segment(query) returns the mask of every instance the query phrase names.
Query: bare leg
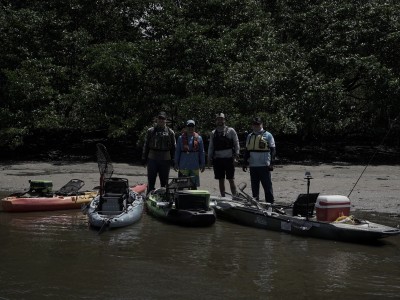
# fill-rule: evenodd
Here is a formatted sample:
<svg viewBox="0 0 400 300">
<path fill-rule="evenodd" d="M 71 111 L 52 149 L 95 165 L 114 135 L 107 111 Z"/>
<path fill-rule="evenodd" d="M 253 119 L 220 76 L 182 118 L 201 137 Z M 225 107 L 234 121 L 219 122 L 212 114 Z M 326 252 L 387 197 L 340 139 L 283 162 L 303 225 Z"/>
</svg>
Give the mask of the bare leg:
<svg viewBox="0 0 400 300">
<path fill-rule="evenodd" d="M 233 196 L 235 196 L 237 193 L 236 185 L 235 184 L 234 179 L 228 179 L 228 183 L 229 182 L 232 195 Z"/>
<path fill-rule="evenodd" d="M 225 179 L 219 179 L 219 185 L 220 193 L 222 197 L 225 197 Z"/>
</svg>

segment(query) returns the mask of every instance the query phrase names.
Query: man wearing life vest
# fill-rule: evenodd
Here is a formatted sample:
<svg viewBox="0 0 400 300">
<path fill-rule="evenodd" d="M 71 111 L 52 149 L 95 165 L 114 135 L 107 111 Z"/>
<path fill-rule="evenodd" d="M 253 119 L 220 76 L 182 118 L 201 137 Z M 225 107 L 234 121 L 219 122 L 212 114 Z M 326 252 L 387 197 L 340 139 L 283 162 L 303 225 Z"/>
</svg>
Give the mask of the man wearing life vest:
<svg viewBox="0 0 400 300">
<path fill-rule="evenodd" d="M 175 155 L 175 165 L 174 169 L 178 172 L 178 177 L 193 177 L 195 185 L 198 187 L 200 186 L 200 179 L 199 174 L 205 170 L 205 155 L 203 139 L 199 134 L 195 132 L 195 121 L 189 119 L 186 123 L 186 127 L 182 134 L 178 137 L 176 146 Z"/>
<path fill-rule="evenodd" d="M 166 125 L 166 119 L 167 117 L 165 112 L 160 112 L 157 117 L 156 124 L 154 127 L 150 127 L 147 131 L 143 148 L 142 157 L 142 165 L 147 166 L 148 188 L 147 193 L 155 189 L 155 183 L 158 174 L 161 187 L 165 187 L 168 181 L 170 169 L 173 164 L 176 144 L 175 139 L 175 132 Z"/>
<path fill-rule="evenodd" d="M 263 129 L 263 122 L 261 118 L 257 117 L 253 119 L 252 128 L 253 126 L 253 132 L 248 135 L 246 141 L 246 146 L 244 156 L 243 171 L 247 172 L 247 168 L 249 165 L 252 192 L 252 196 L 259 201 L 259 195 L 260 183 L 262 184 L 265 194 L 265 201 L 272 204 L 274 200 L 271 176 L 271 172 L 273 169 L 273 161 L 275 157 L 275 142 L 271 133 Z"/>
<path fill-rule="evenodd" d="M 235 167 L 235 162 L 239 156 L 239 149 L 240 151 L 239 140 L 236 131 L 231 127 L 225 126 L 225 115 L 221 113 L 216 115 L 216 129 L 211 132 L 208 153 L 208 163 L 209 165 L 213 164 L 215 179 L 219 180 L 219 188 L 221 196 L 225 198 L 225 177 L 228 181 L 233 196 L 237 194 L 236 186 L 234 181 Z"/>
</svg>

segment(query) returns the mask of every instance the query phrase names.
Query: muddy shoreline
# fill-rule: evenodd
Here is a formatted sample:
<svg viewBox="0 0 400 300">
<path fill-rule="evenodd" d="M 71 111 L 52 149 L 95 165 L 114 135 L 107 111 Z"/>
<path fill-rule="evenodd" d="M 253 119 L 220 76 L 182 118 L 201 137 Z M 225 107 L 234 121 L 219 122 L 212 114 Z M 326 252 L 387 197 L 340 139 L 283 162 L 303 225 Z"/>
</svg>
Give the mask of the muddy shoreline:
<svg viewBox="0 0 400 300">
<path fill-rule="evenodd" d="M 310 171 L 313 178 L 310 185 L 310 192 L 318 192 L 325 195 L 342 195 L 349 196 L 353 210 L 360 210 L 387 213 L 396 216 L 400 216 L 400 165 L 371 165 L 366 168 L 365 166 L 345 163 L 320 164 L 314 163 L 300 163 L 298 164 L 277 164 L 272 174 L 274 191 L 276 202 L 290 204 L 295 200 L 298 194 L 307 192 L 307 183 L 303 176 L 306 171 Z M 0 163 L 0 192 L 3 196 L 11 193 L 28 189 L 30 179 L 41 179 L 52 180 L 54 190 L 58 189 L 71 179 L 80 179 L 85 181 L 85 185 L 81 190 L 90 190 L 99 185 L 99 170 L 96 162 L 64 161 L 45 162 L 41 161 L 9 161 Z M 141 165 L 126 163 L 113 163 L 114 169 L 114 177 L 127 177 L 131 185 L 139 183 L 146 183 L 146 169 Z M 206 169 L 201 175 L 201 188 L 207 189 L 213 194 L 218 194 L 218 183 L 214 178 L 212 169 Z M 248 186 L 246 190 L 250 193 L 250 181 L 248 172 L 243 172 L 241 168 L 237 166 L 236 173 L 236 183 L 245 182 Z M 170 177 L 175 176 L 176 172 L 171 170 Z"/>
</svg>

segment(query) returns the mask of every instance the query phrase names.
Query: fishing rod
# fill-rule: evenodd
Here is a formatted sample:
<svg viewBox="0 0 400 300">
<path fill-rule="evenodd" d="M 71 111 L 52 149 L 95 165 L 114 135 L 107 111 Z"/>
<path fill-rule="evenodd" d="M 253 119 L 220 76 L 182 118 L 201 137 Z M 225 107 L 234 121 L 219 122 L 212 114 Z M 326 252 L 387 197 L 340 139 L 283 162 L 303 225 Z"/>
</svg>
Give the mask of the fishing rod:
<svg viewBox="0 0 400 300">
<path fill-rule="evenodd" d="M 309 200 L 310 194 L 309 192 L 310 188 L 310 180 L 313 179 L 310 172 L 308 171 L 306 171 L 304 180 L 305 178 L 307 181 L 307 191 L 306 208 L 306 219 L 308 222 L 309 218 L 309 206 L 310 198 Z"/>
<path fill-rule="evenodd" d="M 379 145 L 371 157 L 367 164 L 364 168 L 348 195 L 348 199 L 349 198 L 354 189 L 363 175 L 367 168 L 370 164 L 376 155 L 378 151 L 379 146 L 381 146 L 384 142 L 388 136 L 394 125 L 397 121 L 400 115 L 400 113 L 399 113 L 390 125 L 389 129 L 386 134 L 382 139 Z"/>
</svg>

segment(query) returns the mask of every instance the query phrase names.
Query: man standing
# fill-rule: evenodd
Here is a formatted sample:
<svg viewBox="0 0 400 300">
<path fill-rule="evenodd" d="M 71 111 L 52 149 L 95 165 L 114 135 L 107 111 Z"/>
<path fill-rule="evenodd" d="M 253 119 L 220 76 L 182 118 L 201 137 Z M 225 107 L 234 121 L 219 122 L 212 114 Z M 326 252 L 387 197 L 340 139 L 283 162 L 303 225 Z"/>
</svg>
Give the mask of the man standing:
<svg viewBox="0 0 400 300">
<path fill-rule="evenodd" d="M 160 112 L 157 117 L 156 124 L 154 127 L 150 127 L 147 131 L 143 148 L 142 157 L 142 164 L 147 167 L 148 186 L 147 193 L 155 189 L 155 183 L 158 174 L 161 187 L 165 187 L 168 182 L 169 175 L 171 164 L 173 165 L 173 161 L 174 157 L 176 144 L 174 131 L 165 125 L 167 117 L 165 112 Z"/>
<path fill-rule="evenodd" d="M 204 146 L 202 138 L 199 134 L 195 132 L 195 121 L 189 119 L 186 123 L 186 128 L 182 134 L 182 135 L 178 137 L 176 149 L 175 154 L 175 171 L 179 172 L 178 175 L 180 177 L 194 177 L 194 182 L 197 187 L 201 186 L 200 185 L 200 179 L 199 174 L 205 170 L 205 157 Z"/>
<path fill-rule="evenodd" d="M 252 196 L 259 201 L 259 195 L 260 181 L 264 189 L 265 195 L 265 201 L 269 203 L 273 203 L 274 199 L 272 186 L 271 173 L 273 169 L 273 161 L 275 157 L 276 150 L 275 149 L 275 142 L 271 133 L 263 129 L 263 122 L 261 118 L 257 117 L 252 121 L 253 132 L 247 136 L 244 157 L 243 171 L 247 172 L 247 165 L 250 169 L 250 176 L 252 192 Z"/>
<path fill-rule="evenodd" d="M 239 140 L 236 131 L 231 127 L 225 126 L 225 115 L 222 113 L 216 115 L 216 129 L 211 132 L 208 152 L 208 165 L 213 164 L 215 179 L 219 180 L 219 188 L 221 196 L 225 198 L 225 177 L 228 181 L 233 196 L 237 194 L 236 186 L 234 181 L 235 167 L 235 161 L 239 156 L 239 149 L 240 151 Z"/>
</svg>

